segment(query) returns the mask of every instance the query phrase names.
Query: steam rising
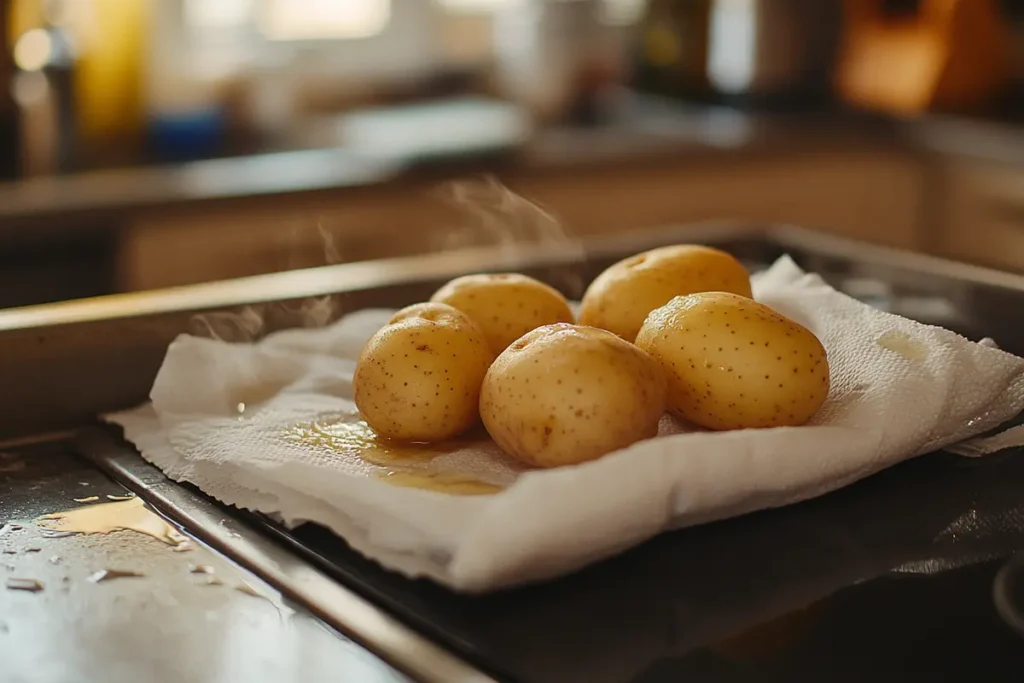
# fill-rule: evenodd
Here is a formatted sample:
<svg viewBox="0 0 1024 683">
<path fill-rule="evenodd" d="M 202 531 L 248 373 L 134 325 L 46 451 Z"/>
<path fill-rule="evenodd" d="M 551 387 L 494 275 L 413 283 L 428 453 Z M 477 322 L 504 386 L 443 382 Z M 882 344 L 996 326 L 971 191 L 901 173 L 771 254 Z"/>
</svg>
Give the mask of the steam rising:
<svg viewBox="0 0 1024 683">
<path fill-rule="evenodd" d="M 458 209 L 467 219 L 464 224 L 452 226 L 434 245 L 434 251 L 454 250 L 492 245 L 504 253 L 514 255 L 525 246 L 548 246 L 573 256 L 578 263 L 583 264 L 584 254 L 581 242 L 570 233 L 557 218 L 540 206 L 514 193 L 490 176 L 478 180 L 449 183 L 440 191 L 440 198 Z M 330 295 L 303 300 L 296 303 L 277 303 L 244 307 L 240 310 L 198 314 L 190 320 L 190 334 L 236 343 L 253 342 L 274 329 L 296 326 L 314 328 L 326 326 L 342 313 L 339 298 Z M 562 267 L 545 272 L 542 277 L 571 298 L 578 299 L 583 293 L 583 275 L 573 267 Z M 332 232 L 321 218 L 314 224 L 321 240 L 326 265 L 344 263 L 343 251 L 338 244 L 339 232 Z M 292 232 L 297 252 L 302 225 L 294 225 Z M 291 258 L 293 268 L 304 265 Z"/>
<path fill-rule="evenodd" d="M 567 230 L 563 223 L 539 205 L 511 191 L 495 178 L 488 176 L 481 180 L 453 182 L 444 189 L 443 195 L 470 218 L 468 224 L 461 229 L 449 231 L 439 246 L 443 249 L 455 249 L 489 245 L 496 246 L 513 255 L 524 246 L 547 246 L 571 254 L 580 265 L 584 262 L 584 252 L 581 241 Z M 550 270 L 545 278 L 572 299 L 579 299 L 583 293 L 583 279 L 581 273 L 569 266 Z"/>
</svg>

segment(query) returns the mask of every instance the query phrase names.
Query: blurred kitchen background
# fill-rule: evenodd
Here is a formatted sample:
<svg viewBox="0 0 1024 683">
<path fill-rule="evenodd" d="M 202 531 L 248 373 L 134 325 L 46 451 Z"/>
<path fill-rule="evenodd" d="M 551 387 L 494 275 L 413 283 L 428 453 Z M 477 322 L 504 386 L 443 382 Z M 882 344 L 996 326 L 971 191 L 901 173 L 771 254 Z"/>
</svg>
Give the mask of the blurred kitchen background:
<svg viewBox="0 0 1024 683">
<path fill-rule="evenodd" d="M 550 234 L 553 216 L 570 235 L 604 234 L 703 220 L 788 222 L 876 243 L 1024 272 L 1024 0 L 0 0 L 0 307 L 208 281 L 344 261 L 364 260 Z M 502 191 L 503 187 L 542 206 L 543 212 Z"/>
</svg>

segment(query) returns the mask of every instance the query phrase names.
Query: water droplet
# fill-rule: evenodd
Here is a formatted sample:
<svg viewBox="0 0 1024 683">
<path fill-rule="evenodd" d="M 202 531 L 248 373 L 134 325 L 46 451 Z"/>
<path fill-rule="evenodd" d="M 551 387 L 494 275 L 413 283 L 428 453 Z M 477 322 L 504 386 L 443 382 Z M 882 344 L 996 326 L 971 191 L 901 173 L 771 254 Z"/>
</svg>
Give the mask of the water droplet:
<svg viewBox="0 0 1024 683">
<path fill-rule="evenodd" d="M 98 583 L 123 578 L 127 578 L 142 577 L 146 575 L 142 572 L 133 570 L 113 569 L 105 569 L 96 572 L 89 576 L 88 580 L 93 583 Z"/>
<path fill-rule="evenodd" d="M 44 590 L 44 584 L 38 580 L 26 578 L 9 578 L 5 583 L 6 588 L 10 590 L 14 590 L 30 592 L 38 592 Z"/>
<path fill-rule="evenodd" d="M 249 584 L 245 583 L 242 583 L 235 586 L 234 589 L 245 594 L 258 598 L 263 599 L 267 599 L 262 594 Z"/>
</svg>

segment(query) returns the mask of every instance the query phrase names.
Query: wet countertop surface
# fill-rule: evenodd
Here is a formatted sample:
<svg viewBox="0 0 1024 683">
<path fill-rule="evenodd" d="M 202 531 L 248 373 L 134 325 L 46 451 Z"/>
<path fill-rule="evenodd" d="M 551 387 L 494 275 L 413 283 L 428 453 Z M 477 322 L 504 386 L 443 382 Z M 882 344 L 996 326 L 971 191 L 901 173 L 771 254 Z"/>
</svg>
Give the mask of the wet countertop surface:
<svg viewBox="0 0 1024 683">
<path fill-rule="evenodd" d="M 601 125 L 575 128 L 567 127 L 540 131 L 523 145 L 478 160 L 462 159 L 458 148 L 452 148 L 451 159 L 442 154 L 425 165 L 422 159 L 358 152 L 348 148 L 312 149 L 202 161 L 178 165 L 89 172 L 67 177 L 45 177 L 0 185 L 0 232 L 42 225 L 57 232 L 74 229 L 78 223 L 114 218 L 132 211 L 265 195 L 283 195 L 371 187 L 391 183 L 471 172 L 530 173 L 659 160 L 704 161 L 711 157 L 786 152 L 892 150 L 943 154 L 1018 165 L 1024 157 L 1024 130 L 1010 123 L 935 116 L 915 121 L 900 122 L 853 114 L 750 114 L 723 108 L 685 108 L 644 101 L 642 105 L 626 108 Z"/>
<path fill-rule="evenodd" d="M 1013 620 L 1024 620 L 1022 587 L 1024 541 L 1024 459 L 1014 451 L 977 461 L 939 454 L 908 462 L 834 494 L 802 504 L 661 536 L 628 553 L 557 581 L 481 597 L 459 596 L 429 582 L 405 580 L 358 556 L 326 532 L 305 526 L 292 535 L 311 562 L 320 561 L 342 581 L 500 681 L 550 683 L 631 683 L 751 681 L 1017 681 L 1024 664 L 1024 630 L 1015 633 Z M 169 530 L 173 543 L 131 531 L 76 536 L 40 527 L 41 514 L 134 503 L 125 490 L 60 443 L 3 451 L 0 470 L 0 681 L 55 683 L 101 680 L 115 682 L 326 681 L 395 682 L 408 680 L 372 654 L 328 628 L 252 574 L 180 530 Z M 1009 576 L 1017 582 L 1013 593 L 999 598 L 999 584 Z"/>
<path fill-rule="evenodd" d="M 364 681 L 368 683 L 396 683 L 409 680 L 354 643 L 331 630 L 300 607 L 287 603 L 271 586 L 185 534 L 186 541 L 176 546 L 132 530 L 86 535 L 47 531 L 32 521 L 40 516 L 64 510 L 115 503 L 107 497 L 123 498 L 128 492 L 59 443 L 20 449 L 0 449 L 0 681 L 7 683 L 80 683 L 85 681 L 166 683 Z"/>
</svg>

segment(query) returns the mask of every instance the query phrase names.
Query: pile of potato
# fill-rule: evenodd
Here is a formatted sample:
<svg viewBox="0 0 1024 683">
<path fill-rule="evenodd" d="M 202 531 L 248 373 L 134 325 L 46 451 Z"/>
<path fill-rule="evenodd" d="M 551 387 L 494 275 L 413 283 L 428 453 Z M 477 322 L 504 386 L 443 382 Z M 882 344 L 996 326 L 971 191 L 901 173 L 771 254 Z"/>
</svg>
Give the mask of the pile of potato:
<svg viewBox="0 0 1024 683">
<path fill-rule="evenodd" d="M 489 434 L 506 453 L 530 466 L 553 467 L 585 462 L 655 435 L 665 410 L 690 423 L 712 430 L 797 426 L 806 423 L 824 403 L 830 386 L 826 351 L 812 332 L 752 299 L 749 274 L 737 260 L 723 251 L 701 246 L 679 245 L 655 249 L 620 261 L 603 272 L 585 292 L 577 322 L 564 296 L 549 286 L 520 274 L 470 275 L 449 282 L 428 301 L 401 309 L 368 341 L 358 361 L 354 378 L 355 403 L 364 419 L 383 438 L 408 442 L 437 442 L 455 437 L 482 421 Z"/>
</svg>

